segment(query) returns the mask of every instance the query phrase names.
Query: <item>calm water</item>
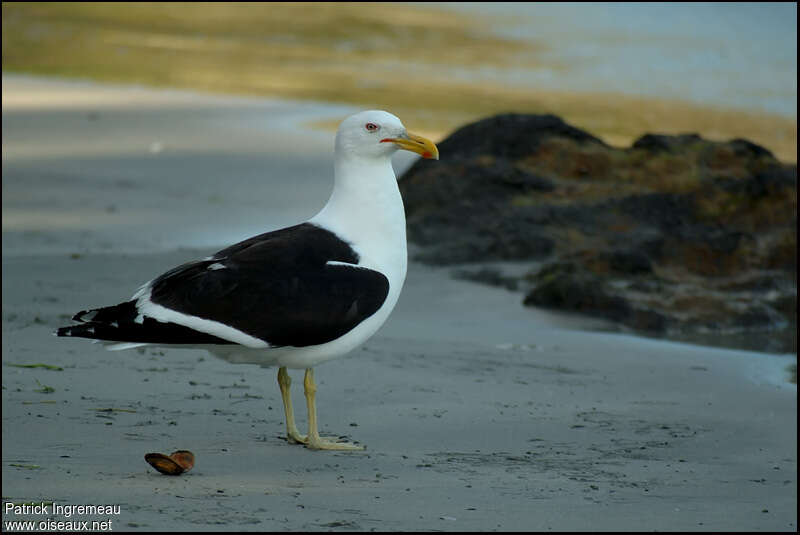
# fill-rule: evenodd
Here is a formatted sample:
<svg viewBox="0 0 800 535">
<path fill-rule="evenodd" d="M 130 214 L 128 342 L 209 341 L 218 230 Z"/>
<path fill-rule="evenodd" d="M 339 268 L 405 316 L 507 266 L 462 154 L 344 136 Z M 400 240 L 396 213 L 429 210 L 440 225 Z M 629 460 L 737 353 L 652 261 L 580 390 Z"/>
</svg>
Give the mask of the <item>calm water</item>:
<svg viewBox="0 0 800 535">
<path fill-rule="evenodd" d="M 527 40 L 544 47 L 545 51 L 538 57 L 547 64 L 540 68 L 521 68 L 509 71 L 489 69 L 463 74 L 501 79 L 509 83 L 548 89 L 621 92 L 629 94 L 683 99 L 704 104 L 772 112 L 796 118 L 797 104 L 797 4 L 791 3 L 445 3 L 439 5 L 457 11 L 501 16 L 492 29 L 500 35 Z"/>
</svg>

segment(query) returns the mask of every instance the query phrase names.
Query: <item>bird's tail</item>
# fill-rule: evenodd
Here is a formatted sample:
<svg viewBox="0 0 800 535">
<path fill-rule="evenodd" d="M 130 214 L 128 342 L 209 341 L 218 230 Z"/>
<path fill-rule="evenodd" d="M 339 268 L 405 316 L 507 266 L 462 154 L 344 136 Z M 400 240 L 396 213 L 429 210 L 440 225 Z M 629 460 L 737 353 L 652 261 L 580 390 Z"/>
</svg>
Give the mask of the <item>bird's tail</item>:
<svg viewBox="0 0 800 535">
<path fill-rule="evenodd" d="M 136 316 L 135 301 L 129 301 L 118 305 L 81 311 L 73 316 L 72 320 L 81 323 L 77 325 L 69 326 L 59 328 L 55 334 L 60 337 L 76 337 L 112 341 L 144 341 L 131 338 L 139 338 L 134 331 L 136 325 L 141 326 L 135 322 Z"/>
</svg>

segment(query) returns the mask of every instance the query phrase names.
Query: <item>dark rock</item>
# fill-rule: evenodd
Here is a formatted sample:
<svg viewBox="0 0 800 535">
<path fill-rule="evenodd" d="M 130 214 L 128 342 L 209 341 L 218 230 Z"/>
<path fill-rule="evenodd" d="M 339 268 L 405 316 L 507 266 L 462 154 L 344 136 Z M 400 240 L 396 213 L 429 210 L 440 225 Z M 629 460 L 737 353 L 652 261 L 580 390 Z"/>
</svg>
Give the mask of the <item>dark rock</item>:
<svg viewBox="0 0 800 535">
<path fill-rule="evenodd" d="M 491 239 L 478 240 L 467 237 L 462 240 L 456 241 L 452 241 L 448 243 L 427 248 L 416 255 L 413 259 L 432 265 L 446 265 L 466 263 L 488 260 L 497 260 L 488 256 L 488 251 L 492 246 Z"/>
<path fill-rule="evenodd" d="M 499 270 L 490 268 L 482 268 L 476 271 L 466 270 L 455 270 L 452 275 L 454 278 L 478 282 L 492 286 L 505 288 L 513 291 L 518 289 L 518 279 L 514 277 L 504 276 Z"/>
<path fill-rule="evenodd" d="M 732 318 L 732 326 L 747 329 L 762 329 L 781 328 L 786 325 L 786 318 L 771 307 L 762 303 L 754 303 Z"/>
<path fill-rule="evenodd" d="M 632 148 L 646 150 L 652 152 L 666 152 L 675 153 L 684 150 L 688 147 L 702 141 L 702 139 L 698 134 L 690 133 L 691 134 L 670 135 L 646 134 L 638 139 L 632 144 Z"/>
<path fill-rule="evenodd" d="M 693 134 L 674 135 L 645 134 L 628 149 L 617 149 L 551 115 L 503 114 L 466 125 L 440 143 L 440 162 L 418 161 L 399 181 L 405 204 L 409 239 L 422 246 L 416 260 L 442 265 L 500 260 L 545 261 L 544 268 L 525 278 L 525 304 L 558 308 L 613 319 L 637 331 L 714 342 L 716 337 L 768 332 L 783 325 L 790 334 L 796 326 L 796 314 L 787 313 L 793 296 L 796 310 L 797 227 L 797 166 L 780 163 L 768 150 L 742 138 L 718 143 Z M 796 335 L 750 338 L 750 350 L 764 339 L 763 350 L 796 350 Z M 456 276 L 511 288 L 511 282 L 496 272 L 481 270 Z"/>
<path fill-rule="evenodd" d="M 498 160 L 491 158 L 475 158 L 454 161 L 439 167 L 425 167 L 413 175 L 407 174 L 399 184 L 403 194 L 407 217 L 445 209 L 452 210 L 455 206 L 478 212 L 487 210 L 486 206 L 499 206 L 504 209 L 509 205 L 509 197 L 526 196 L 549 193 L 557 188 L 552 181 L 522 169 L 506 160 Z"/>
<path fill-rule="evenodd" d="M 650 193 L 640 195 L 636 194 L 623 197 L 615 202 L 621 211 L 641 224 L 643 223 L 657 228 L 662 231 L 674 231 L 679 228 L 690 224 L 695 219 L 694 212 L 694 201 L 686 195 L 675 193 Z"/>
<path fill-rule="evenodd" d="M 667 330 L 670 324 L 669 318 L 664 314 L 655 310 L 634 308 L 632 312 L 624 323 L 628 326 L 636 330 L 651 334 L 664 334 Z"/>
<path fill-rule="evenodd" d="M 797 234 L 796 230 L 784 229 L 785 231 L 782 235 L 778 235 L 766 248 L 766 253 L 764 256 L 764 266 L 768 269 L 776 269 L 794 275 L 793 278 L 796 284 L 797 262 Z"/>
<path fill-rule="evenodd" d="M 490 232 L 475 234 L 465 233 L 458 238 L 449 240 L 445 243 L 433 245 L 417 254 L 413 259 L 435 265 L 445 265 L 474 262 L 504 260 L 516 260 L 542 258 L 550 255 L 555 246 L 554 241 L 550 238 L 533 234 L 522 236 L 518 234 L 503 235 L 502 230 L 497 228 Z"/>
<path fill-rule="evenodd" d="M 796 190 L 797 184 L 797 171 L 796 167 L 771 166 L 764 170 L 756 172 L 751 176 L 745 179 L 731 179 L 727 177 L 719 177 L 714 182 L 715 186 L 723 188 L 727 192 L 734 194 L 742 194 L 752 199 L 761 199 L 791 189 Z"/>
<path fill-rule="evenodd" d="M 635 250 L 617 250 L 612 252 L 602 254 L 600 258 L 607 259 L 611 271 L 620 274 L 627 274 L 634 275 L 652 273 L 652 264 L 649 258 L 644 252 Z"/>
<path fill-rule="evenodd" d="M 662 313 L 639 306 L 609 286 L 609 279 L 597 273 L 597 256 L 578 260 L 554 262 L 545 266 L 536 273 L 526 277 L 536 285 L 526 296 L 523 302 L 525 305 L 571 311 L 619 322 L 637 330 L 652 333 L 664 332 L 669 322 L 668 318 Z M 606 256 L 609 260 L 614 257 L 613 253 Z"/>
<path fill-rule="evenodd" d="M 734 275 L 743 268 L 744 257 L 739 254 L 739 247 L 748 237 L 741 232 L 717 228 L 708 229 L 700 225 L 682 229 L 666 240 L 664 264 L 684 267 L 693 273 L 706 276 L 721 276 Z"/>
<path fill-rule="evenodd" d="M 588 133 L 566 123 L 559 117 L 552 115 L 535 115 L 508 113 L 487 118 L 460 128 L 439 144 L 440 154 L 449 158 L 469 158 L 479 154 L 490 154 L 497 157 L 516 159 L 534 154 L 543 139 L 554 137 L 567 139 L 580 143 L 589 143 L 606 146 L 604 142 Z"/>
<path fill-rule="evenodd" d="M 577 312 L 595 316 L 599 316 L 616 321 L 624 321 L 632 314 L 631 306 L 625 299 L 608 290 L 603 280 L 599 277 L 586 273 L 567 272 L 548 276 L 545 280 L 528 293 L 524 300 L 524 304 Z"/>
<path fill-rule="evenodd" d="M 488 179 L 517 189 L 521 192 L 549 192 L 554 190 L 555 186 L 552 181 L 537 175 L 525 172 L 516 167 L 511 166 L 505 162 L 496 162 L 492 167 L 486 170 Z"/>
<path fill-rule="evenodd" d="M 724 281 L 716 287 L 722 291 L 735 292 L 752 291 L 761 292 L 780 291 L 789 289 L 785 284 L 786 281 L 782 280 L 782 275 L 774 272 L 758 272 L 748 276 L 728 281 Z"/>
<path fill-rule="evenodd" d="M 622 273 L 635 274 L 652 273 L 652 263 L 646 254 L 640 251 L 616 251 L 611 258 L 611 264 L 615 271 Z"/>
<path fill-rule="evenodd" d="M 787 293 L 778 297 L 773 303 L 774 308 L 783 315 L 789 325 L 796 324 L 797 320 L 797 312 L 798 308 L 796 291 L 795 293 Z"/>
<path fill-rule="evenodd" d="M 756 158 L 765 157 L 774 158 L 773 154 L 768 150 L 760 146 L 745 139 L 737 138 L 732 140 L 728 143 L 731 148 L 733 148 L 734 152 L 737 156 L 743 156 L 749 158 Z"/>
</svg>

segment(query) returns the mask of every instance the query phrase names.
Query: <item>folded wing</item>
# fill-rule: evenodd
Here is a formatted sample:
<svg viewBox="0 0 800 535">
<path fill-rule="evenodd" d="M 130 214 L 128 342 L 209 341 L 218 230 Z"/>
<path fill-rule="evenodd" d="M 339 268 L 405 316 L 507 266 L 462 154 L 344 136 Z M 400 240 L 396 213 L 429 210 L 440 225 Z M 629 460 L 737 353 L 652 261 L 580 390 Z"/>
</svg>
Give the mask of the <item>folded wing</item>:
<svg viewBox="0 0 800 535">
<path fill-rule="evenodd" d="M 82 325 L 59 329 L 58 336 L 79 336 L 105 340 L 167 344 L 222 344 L 239 343 L 255 347 L 306 346 L 328 342 L 342 336 L 377 311 L 385 300 L 389 290 L 389 281 L 381 272 L 357 266 L 359 257 L 349 244 L 328 231 L 309 222 L 254 237 L 223 250 L 206 259 L 185 264 L 167 272 L 147 284 L 130 301 L 114 306 L 80 313 L 73 318 Z"/>
</svg>

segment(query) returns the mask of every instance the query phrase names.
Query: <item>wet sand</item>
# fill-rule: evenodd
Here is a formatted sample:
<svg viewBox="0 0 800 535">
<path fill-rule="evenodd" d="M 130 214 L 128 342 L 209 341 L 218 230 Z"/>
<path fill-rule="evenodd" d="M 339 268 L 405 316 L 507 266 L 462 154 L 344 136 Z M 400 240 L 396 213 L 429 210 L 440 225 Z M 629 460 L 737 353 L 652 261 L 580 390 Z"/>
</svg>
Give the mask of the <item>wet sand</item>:
<svg viewBox="0 0 800 535">
<path fill-rule="evenodd" d="M 795 357 L 716 349 L 585 330 L 586 322 L 522 307 L 520 295 L 449 278 L 449 271 L 411 263 L 404 292 L 390 320 L 360 351 L 316 368 L 321 432 L 346 436 L 368 446 L 364 453 L 317 452 L 285 443 L 276 370 L 222 362 L 201 351 L 175 349 L 111 352 L 84 341 L 54 338 L 50 333 L 78 309 L 125 300 L 142 283 L 169 268 L 255 233 L 302 221 L 323 205 L 330 189 L 331 135 L 302 125 L 348 115 L 353 108 L 303 102 L 235 98 L 3 76 L 3 502 L 120 505 L 120 515 L 78 516 L 78 520 L 112 520 L 114 530 L 718 530 L 797 531 L 796 386 L 787 382 L 786 367 Z M 144 453 L 189 449 L 197 455 L 195 469 L 181 477 L 160 476 L 143 461 Z M 301 429 L 305 426 L 300 373 L 294 372 L 294 397 Z M 62 515 L 16 515 L 4 509 L 3 520 L 76 520 Z M 57 365 L 61 370 L 13 367 L 13 363 Z"/>
</svg>

